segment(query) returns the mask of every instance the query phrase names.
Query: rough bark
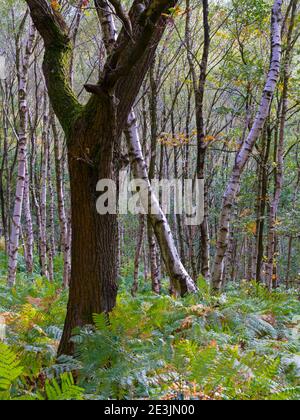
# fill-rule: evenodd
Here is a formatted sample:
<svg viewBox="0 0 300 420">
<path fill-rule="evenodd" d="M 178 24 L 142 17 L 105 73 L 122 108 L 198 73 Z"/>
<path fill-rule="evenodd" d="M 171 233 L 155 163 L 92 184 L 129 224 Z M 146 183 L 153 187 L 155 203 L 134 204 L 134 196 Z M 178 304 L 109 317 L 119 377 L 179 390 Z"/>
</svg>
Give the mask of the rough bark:
<svg viewBox="0 0 300 420">
<path fill-rule="evenodd" d="M 107 214 L 99 215 L 96 210 L 96 187 L 99 179 L 113 179 L 113 152 L 115 142 L 120 139 L 130 111 L 154 56 L 156 48 L 163 34 L 168 19 L 164 14 L 178 2 L 164 0 L 147 2 L 147 8 L 138 16 L 135 9 L 139 2 L 135 0 L 129 13 L 133 29 L 130 37 L 126 30 L 122 29 L 112 52 L 109 56 L 97 85 L 86 85 L 86 90 L 93 95 L 84 107 L 79 103 L 71 87 L 69 77 L 72 52 L 72 43 L 68 34 L 68 28 L 60 13 L 53 10 L 46 0 L 26 0 L 30 8 L 31 15 L 37 28 L 44 40 L 45 54 L 43 68 L 50 98 L 53 108 L 63 128 L 67 138 L 72 210 L 72 265 L 69 302 L 63 335 L 59 349 L 59 354 L 71 354 L 74 347 L 70 339 L 74 328 L 93 323 L 93 313 L 110 312 L 115 307 L 117 291 L 117 251 L 118 225 L 116 215 Z"/>
<path fill-rule="evenodd" d="M 1 144 L 1 148 L 3 152 L 1 159 L 0 174 L 0 195 L 1 209 L 2 235 L 4 236 L 5 244 L 5 250 L 8 255 L 9 249 L 9 223 L 8 210 L 10 207 L 10 194 L 7 193 L 9 192 L 10 174 L 8 168 L 8 127 L 6 111 L 7 107 L 7 84 L 6 80 L 3 85 L 1 80 L 2 102 L 2 118 L 3 140 L 3 144 Z M 5 175 L 6 175 L 7 183 L 6 189 L 4 182 Z"/>
<path fill-rule="evenodd" d="M 175 259 L 177 252 L 174 240 L 170 237 L 168 241 L 162 240 L 170 235 L 171 230 L 165 217 L 162 225 L 159 218 L 155 220 L 155 215 L 148 215 L 148 236 L 152 285 L 153 292 L 160 293 L 160 281 L 156 243 L 153 233 L 154 232 L 161 250 L 170 280 L 176 291 L 182 295 L 192 290 L 192 286 L 184 286 L 185 278 L 192 282 L 184 269 L 181 274 L 176 266 L 178 264 Z M 151 111 L 151 155 L 149 173 L 147 173 L 147 166 L 144 159 L 141 146 L 136 118 L 132 110 L 129 116 L 125 131 L 131 164 L 135 178 L 146 180 L 147 184 L 150 185 L 150 179 L 155 177 L 156 146 L 157 138 L 157 108 L 156 97 L 157 95 L 156 82 L 154 74 L 154 66 L 152 65 L 150 70 L 151 88 L 151 101 L 150 105 Z M 115 40 L 115 28 L 113 18 L 110 12 L 105 8 L 105 2 L 98 1 L 98 15 L 103 28 L 105 43 L 109 53 L 113 47 Z M 148 194 L 152 199 L 156 200 L 152 191 L 148 190 Z M 148 213 L 148 207 L 144 201 L 145 206 L 144 210 Z M 181 281 L 177 280 L 181 275 Z M 159 213 L 163 214 L 161 208 Z M 157 227 L 159 224 L 159 234 Z M 136 278 L 133 283 L 136 284 Z"/>
</svg>

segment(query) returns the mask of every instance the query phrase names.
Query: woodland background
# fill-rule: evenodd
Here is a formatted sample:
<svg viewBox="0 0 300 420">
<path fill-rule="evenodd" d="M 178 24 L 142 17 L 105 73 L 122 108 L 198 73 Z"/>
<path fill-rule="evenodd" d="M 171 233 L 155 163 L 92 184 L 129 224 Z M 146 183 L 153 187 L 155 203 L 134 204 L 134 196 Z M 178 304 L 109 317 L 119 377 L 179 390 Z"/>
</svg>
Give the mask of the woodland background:
<svg viewBox="0 0 300 420">
<path fill-rule="evenodd" d="M 73 228 L 68 159 L 72 154 L 68 129 L 72 117 L 68 99 L 53 99 L 61 88 L 54 69 L 46 79 L 42 64 L 48 37 L 47 26 L 35 28 L 30 13 L 36 1 L 9 0 L 1 3 L 0 53 L 6 57 L 6 76 L 0 83 L 0 259 L 1 269 L 0 318 L 7 326 L 6 343 L 0 345 L 0 394 L 4 398 L 63 399 L 123 398 L 272 399 L 299 399 L 299 346 L 298 329 L 300 266 L 300 60 L 299 56 L 300 6 L 298 0 L 283 0 L 282 19 L 278 19 L 279 0 L 204 1 L 188 0 L 168 5 L 160 16 L 166 27 L 133 104 L 134 110 L 115 143 L 114 129 L 106 137 L 114 146 L 111 151 L 114 173 L 126 169 L 134 177 L 139 174 L 148 179 L 200 178 L 205 180 L 205 220 L 201 226 L 188 227 L 182 215 L 162 217 L 159 223 L 146 216 L 119 216 L 116 225 L 116 240 L 105 231 L 104 239 L 97 244 L 102 261 L 96 280 L 107 275 L 108 299 L 100 285 L 101 303 L 89 304 L 99 294 L 93 279 L 84 281 L 94 269 L 84 272 L 85 261 L 95 262 L 92 253 L 85 259 L 83 248 L 73 251 L 92 225 L 83 226 L 81 240 Z M 60 1 L 45 1 L 58 29 L 63 31 L 58 16 L 63 16 L 73 48 L 68 65 L 68 81 L 78 102 L 88 104 L 91 115 L 99 113 L 99 103 L 90 98 L 96 97 L 99 80 L 113 62 L 115 45 L 107 39 L 105 19 L 97 14 L 97 2 L 84 0 Z M 132 42 L 127 12 L 133 2 L 123 1 L 121 10 L 113 1 L 108 8 L 118 31 L 138 51 L 138 40 Z M 137 68 L 129 68 L 127 79 L 121 74 L 117 92 L 130 90 L 130 78 L 137 79 Z M 84 300 L 81 318 L 76 325 L 70 302 L 75 306 Z M 93 144 L 77 155 L 87 166 Z M 80 288 L 72 283 L 75 256 Z M 104 104 L 107 127 L 112 124 L 107 110 L 119 104 Z M 80 327 L 70 348 L 68 341 L 73 327 Z M 94 315 L 112 310 L 117 302 L 108 326 L 106 315 Z M 252 133 L 258 118 L 262 123 L 262 129 Z M 110 282 L 115 272 L 119 292 Z M 274 90 L 268 98 L 267 77 Z M 71 373 L 80 371 L 76 385 Z M 77 170 L 78 185 L 85 175 Z M 88 322 L 83 322 L 87 305 L 89 309 Z M 70 280 L 69 311 L 65 321 Z M 108 243 L 115 249 L 116 259 L 110 253 Z M 97 333 L 84 325 L 96 324 Z M 96 205 L 96 190 L 89 202 Z M 165 240 L 171 230 L 174 241 Z M 107 1 L 98 1 L 103 11 Z M 60 341 L 59 362 L 55 357 Z M 136 9 L 142 16 L 145 9 Z"/>
</svg>

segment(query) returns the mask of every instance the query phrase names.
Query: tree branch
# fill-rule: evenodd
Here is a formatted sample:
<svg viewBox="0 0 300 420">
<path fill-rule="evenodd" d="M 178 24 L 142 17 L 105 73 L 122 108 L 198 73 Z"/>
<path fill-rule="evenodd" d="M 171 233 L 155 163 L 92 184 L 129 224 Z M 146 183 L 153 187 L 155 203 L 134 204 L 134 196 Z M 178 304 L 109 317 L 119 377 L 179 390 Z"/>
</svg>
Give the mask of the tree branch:
<svg viewBox="0 0 300 420">
<path fill-rule="evenodd" d="M 37 29 L 44 40 L 45 50 L 43 69 L 47 85 L 49 96 L 54 110 L 67 136 L 70 132 L 76 119 L 78 118 L 82 108 L 73 91 L 70 84 L 70 67 L 73 50 L 73 46 L 68 34 L 68 28 L 61 14 L 57 11 L 53 10 L 47 0 L 26 0 L 29 7 L 32 19 Z"/>
<path fill-rule="evenodd" d="M 178 2 L 171 0 L 156 0 L 148 1 L 148 7 L 144 8 L 144 3 L 139 0 L 135 0 L 132 6 L 129 14 L 132 24 L 133 37 L 128 37 L 125 30 L 121 31 L 115 46 L 105 66 L 102 79 L 100 82 L 101 88 L 106 91 L 111 92 L 115 89 L 116 85 L 120 79 L 128 74 L 144 56 L 148 48 L 152 48 L 152 41 L 157 37 L 154 35 L 160 33 L 159 39 L 165 27 L 168 18 L 164 14 Z M 98 90 L 94 89 L 95 93 Z M 140 7 L 142 3 L 143 7 Z"/>
<path fill-rule="evenodd" d="M 110 4 L 111 3 L 115 10 L 117 16 L 122 22 L 126 31 L 127 31 L 128 35 L 132 36 L 132 26 L 131 21 L 127 12 L 119 0 L 109 0 Z"/>
</svg>

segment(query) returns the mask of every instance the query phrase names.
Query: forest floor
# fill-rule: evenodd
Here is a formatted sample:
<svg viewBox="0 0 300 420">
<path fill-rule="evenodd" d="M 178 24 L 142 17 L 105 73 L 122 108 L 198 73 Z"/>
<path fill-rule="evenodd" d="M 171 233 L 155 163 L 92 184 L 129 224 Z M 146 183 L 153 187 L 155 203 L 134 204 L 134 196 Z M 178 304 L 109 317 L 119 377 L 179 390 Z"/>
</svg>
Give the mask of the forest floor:
<svg viewBox="0 0 300 420">
<path fill-rule="evenodd" d="M 63 327 L 68 293 L 60 288 L 60 283 L 51 284 L 37 275 L 28 278 L 25 273 L 19 272 L 17 286 L 11 291 L 5 286 L 6 264 L 4 256 L 0 255 L 0 333 L 4 336 L 4 323 L 6 336 L 0 344 L 0 399 L 47 399 L 51 400 L 76 399 L 216 399 L 227 400 L 238 399 L 245 400 L 300 399 L 300 312 L 299 291 L 279 289 L 271 293 L 254 283 L 231 284 L 220 296 L 212 295 L 204 281 L 199 281 L 200 291 L 198 295 L 177 300 L 167 295 L 153 296 L 146 285 L 142 285 L 137 298 L 132 298 L 128 292 L 132 277 L 130 270 L 124 269 L 117 306 L 111 317 L 109 327 L 103 316 L 95 315 L 96 328 L 90 327 L 78 332 L 74 339 L 77 349 L 74 358 L 64 357 L 56 360 L 56 352 Z M 60 278 L 61 262 L 56 260 L 57 279 Z M 75 370 L 77 379 L 75 385 L 72 374 Z"/>
</svg>

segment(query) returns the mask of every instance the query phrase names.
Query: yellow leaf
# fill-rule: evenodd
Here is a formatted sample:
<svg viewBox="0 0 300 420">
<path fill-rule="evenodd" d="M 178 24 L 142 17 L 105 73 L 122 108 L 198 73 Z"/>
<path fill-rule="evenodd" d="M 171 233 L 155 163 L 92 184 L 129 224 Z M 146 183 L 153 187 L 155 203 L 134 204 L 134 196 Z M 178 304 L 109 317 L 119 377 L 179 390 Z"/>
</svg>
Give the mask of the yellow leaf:
<svg viewBox="0 0 300 420">
<path fill-rule="evenodd" d="M 213 136 L 206 136 L 204 139 L 204 141 L 208 143 L 209 142 L 211 142 L 215 140 L 215 137 Z"/>
<path fill-rule="evenodd" d="M 255 235 L 257 232 L 257 226 L 256 222 L 249 222 L 246 227 L 247 228 L 247 232 L 251 233 Z"/>
<path fill-rule="evenodd" d="M 60 5 L 58 1 L 59 0 L 51 0 L 51 6 L 54 11 L 59 11 L 60 7 Z"/>
</svg>

